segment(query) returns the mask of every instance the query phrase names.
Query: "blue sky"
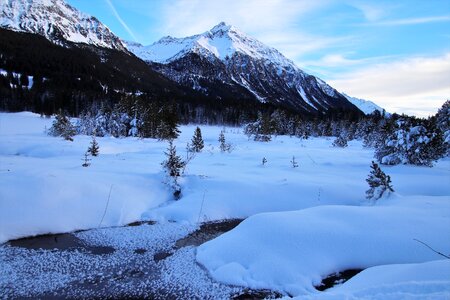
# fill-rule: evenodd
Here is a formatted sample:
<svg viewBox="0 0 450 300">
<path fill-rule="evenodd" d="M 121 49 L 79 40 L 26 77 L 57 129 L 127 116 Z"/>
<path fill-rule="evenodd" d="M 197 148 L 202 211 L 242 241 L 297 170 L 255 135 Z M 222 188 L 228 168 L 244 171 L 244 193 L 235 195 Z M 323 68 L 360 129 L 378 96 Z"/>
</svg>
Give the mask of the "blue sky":
<svg viewBox="0 0 450 300">
<path fill-rule="evenodd" d="M 69 4 L 84 12 L 95 16 L 123 39 L 136 41 L 145 45 L 150 44 L 167 35 L 182 37 L 207 31 L 222 20 L 231 24 L 268 45 L 276 48 L 307 72 L 320 77 L 339 90 L 355 97 L 371 100 L 391 111 L 426 116 L 435 112 L 450 95 L 450 0 L 405 0 L 389 1 L 335 0 L 174 0 L 66 0 Z"/>
</svg>

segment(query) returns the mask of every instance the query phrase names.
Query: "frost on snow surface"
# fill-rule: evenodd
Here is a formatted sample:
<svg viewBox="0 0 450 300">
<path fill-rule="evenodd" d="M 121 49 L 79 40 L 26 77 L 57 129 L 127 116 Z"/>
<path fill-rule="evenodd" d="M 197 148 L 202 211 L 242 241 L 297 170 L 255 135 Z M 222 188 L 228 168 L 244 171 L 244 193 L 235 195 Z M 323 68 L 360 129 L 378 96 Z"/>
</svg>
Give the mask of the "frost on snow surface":
<svg viewBox="0 0 450 300">
<path fill-rule="evenodd" d="M 193 230 L 196 226 L 171 223 L 135 226 L 130 227 L 97 229 L 84 232 L 76 233 L 75 237 L 81 240 L 87 246 L 102 246 L 113 247 L 114 251 L 110 253 L 93 253 L 83 249 L 59 250 L 32 250 L 8 246 L 0 246 L 0 298 L 51 297 L 78 299 L 85 298 L 116 298 L 181 299 L 225 299 L 242 292 L 243 288 L 229 286 L 215 282 L 209 277 L 207 272 L 195 262 L 195 248 L 191 246 L 173 250 L 175 242 Z M 158 253 L 168 253 L 168 258 L 156 259 Z"/>
<path fill-rule="evenodd" d="M 101 155 L 93 158 L 89 167 L 82 168 L 82 159 L 92 137 L 77 135 L 72 142 L 46 135 L 43 131 L 51 126 L 52 121 L 30 113 L 0 113 L 0 242 L 31 235 L 89 230 L 71 234 L 87 246 L 112 247 L 115 251 L 101 255 L 89 253 L 89 248 L 68 251 L 23 249 L 4 244 L 0 246 L 0 297 L 28 297 L 62 295 L 75 298 L 104 297 L 109 292 L 117 297 L 154 296 L 153 291 L 158 290 L 160 296 L 188 298 L 228 298 L 241 292 L 243 288 L 260 288 L 277 290 L 286 295 L 326 299 L 359 298 L 380 299 L 419 298 L 448 299 L 450 295 L 449 262 L 416 240 L 424 242 L 446 255 L 450 254 L 450 241 L 446 238 L 450 224 L 449 178 L 450 162 L 448 158 L 438 161 L 433 168 L 404 165 L 385 167 L 384 171 L 391 177 L 396 192 L 372 205 L 365 201 L 366 181 L 374 151 L 364 147 L 360 141 L 349 141 L 347 149 L 332 148 L 333 139 L 315 138 L 304 140 L 280 136 L 267 143 L 254 142 L 245 136 L 241 128 L 225 128 L 226 139 L 232 146 L 232 152 L 220 153 L 218 135 L 224 128 L 201 126 L 205 147 L 188 165 L 181 180 L 182 198 L 174 202 L 161 168 L 167 143 L 151 139 L 97 137 Z M 248 218 L 235 229 L 197 248 L 192 246 L 174 250 L 174 243 L 197 228 L 199 222 L 233 218 Z M 322 292 L 313 289 L 325 277 L 336 272 L 355 268 L 365 270 L 343 284 Z M 175 143 L 181 156 L 197 125 L 181 126 L 182 133 Z M 141 220 L 155 220 L 157 224 L 132 227 L 115 227 Z M 290 162 L 294 155 L 300 166 L 292 169 Z M 261 165 L 263 156 L 267 163 Z M 155 259 L 161 253 L 163 258 Z"/>
</svg>

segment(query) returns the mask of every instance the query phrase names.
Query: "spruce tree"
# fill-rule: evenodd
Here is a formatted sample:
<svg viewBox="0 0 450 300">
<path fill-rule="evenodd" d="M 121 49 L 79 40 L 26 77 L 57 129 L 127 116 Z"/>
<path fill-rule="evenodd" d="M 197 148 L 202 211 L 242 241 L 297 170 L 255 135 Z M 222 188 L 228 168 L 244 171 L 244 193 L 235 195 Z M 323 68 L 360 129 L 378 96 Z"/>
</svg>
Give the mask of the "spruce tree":
<svg viewBox="0 0 450 300">
<path fill-rule="evenodd" d="M 169 145 L 167 151 L 168 152 L 164 152 L 166 156 L 166 160 L 161 163 L 165 172 L 169 177 L 171 181 L 170 185 L 174 191 L 174 195 L 176 199 L 180 199 L 179 198 L 181 192 L 181 189 L 178 183 L 178 178 L 181 174 L 181 170 L 184 168 L 186 163 L 182 160 L 180 156 L 177 155 L 175 145 L 173 144 L 173 140 L 169 140 Z"/>
<path fill-rule="evenodd" d="M 178 125 L 178 119 L 175 108 L 175 107 L 170 105 L 162 108 L 160 115 L 160 122 L 157 129 L 156 128 L 158 138 L 161 140 L 171 140 L 175 139 L 179 136 L 180 132 Z"/>
<path fill-rule="evenodd" d="M 201 152 L 201 151 L 204 147 L 204 142 L 202 136 L 201 130 L 198 126 L 195 131 L 190 146 L 190 150 L 191 148 L 192 152 Z"/>
<path fill-rule="evenodd" d="M 87 151 L 90 154 L 95 157 L 98 156 L 99 152 L 99 146 L 96 140 L 95 136 L 93 136 L 92 139 L 91 143 Z"/>
<path fill-rule="evenodd" d="M 390 176 L 385 174 L 378 165 L 372 160 L 371 170 L 372 169 L 366 181 L 368 182 L 370 188 L 366 192 L 366 198 L 372 200 L 376 200 L 382 197 L 386 191 L 390 192 L 394 192 L 391 182 Z"/>
<path fill-rule="evenodd" d="M 225 137 L 223 129 L 220 133 L 219 137 L 220 149 L 221 152 L 224 152 L 228 150 L 227 144 L 225 140 Z"/>
<path fill-rule="evenodd" d="M 293 168 L 297 168 L 299 166 L 295 158 L 295 156 L 293 156 L 291 161 L 290 161 Z"/>
<path fill-rule="evenodd" d="M 378 144 L 375 152 L 375 156 L 380 163 L 389 165 L 404 164 L 422 165 L 431 167 L 434 161 L 443 156 L 445 152 L 444 142 L 441 130 L 437 129 L 433 120 L 427 121 L 405 116 L 402 116 L 396 123 L 394 130 L 390 134 L 386 136 L 383 142 Z"/>
<path fill-rule="evenodd" d="M 332 145 L 335 147 L 339 147 L 343 148 L 348 146 L 347 139 L 343 135 L 339 135 L 334 141 Z"/>
<path fill-rule="evenodd" d="M 83 164 L 82 165 L 83 167 L 87 167 L 91 165 L 90 164 L 91 159 L 89 159 L 89 153 L 87 152 L 85 152 L 84 157 L 82 160 L 83 160 Z"/>
<path fill-rule="evenodd" d="M 49 130 L 48 134 L 52 136 L 60 136 L 64 138 L 66 140 L 73 141 L 73 137 L 76 133 L 76 129 L 75 128 L 71 123 L 68 117 L 61 111 L 60 111 L 56 117 L 55 121 L 53 122 L 52 126 Z"/>
<path fill-rule="evenodd" d="M 436 127 L 441 130 L 443 138 L 444 143 L 443 145 L 445 148 L 445 155 L 450 156 L 450 100 L 447 100 L 438 111 L 436 115 Z"/>
</svg>

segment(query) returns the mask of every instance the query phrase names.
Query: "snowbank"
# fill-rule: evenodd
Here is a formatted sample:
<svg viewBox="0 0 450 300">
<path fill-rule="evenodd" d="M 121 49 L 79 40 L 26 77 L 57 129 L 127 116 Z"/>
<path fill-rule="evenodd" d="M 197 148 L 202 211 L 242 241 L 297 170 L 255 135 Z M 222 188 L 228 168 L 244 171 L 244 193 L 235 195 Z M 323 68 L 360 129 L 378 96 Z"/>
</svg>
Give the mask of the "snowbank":
<svg viewBox="0 0 450 300">
<path fill-rule="evenodd" d="M 162 182 L 163 178 L 159 165 L 165 144 L 154 141 L 145 141 L 134 139 L 123 139 L 103 138 L 99 139 L 100 149 L 100 156 L 92 159 L 90 167 L 85 168 L 81 166 L 83 156 L 89 145 L 91 138 L 87 136 L 76 136 L 74 142 L 65 141 L 61 138 L 48 137 L 43 131 L 51 126 L 53 120 L 41 118 L 37 115 L 29 113 L 6 114 L 1 112 L 0 117 L 0 243 L 25 236 L 73 231 L 79 229 L 96 228 L 100 226 L 118 226 L 142 219 L 142 213 L 163 203 L 170 199 L 170 192 Z"/>
<path fill-rule="evenodd" d="M 411 299 L 449 299 L 450 293 L 450 260 L 438 260 L 429 262 L 414 264 L 397 264 L 373 267 L 365 270 L 354 277 L 342 285 L 328 290 L 323 293 L 317 293 L 313 295 L 299 297 L 294 299 L 382 299 L 386 300 Z"/>
<path fill-rule="evenodd" d="M 321 279 L 332 273 L 349 269 L 362 269 L 379 265 L 422 262 L 439 259 L 439 256 L 413 239 L 423 241 L 445 253 L 450 253 L 450 240 L 446 239 L 450 225 L 450 204 L 447 197 L 397 197 L 393 196 L 389 199 L 383 199 L 384 205 L 355 207 L 345 206 L 324 206 L 289 212 L 259 214 L 249 218 L 239 225 L 236 229 L 200 246 L 197 253 L 197 260 L 206 267 L 214 278 L 222 282 L 256 288 L 268 288 L 286 292 L 293 295 L 300 295 L 315 292 L 314 285 L 320 284 Z"/>
</svg>

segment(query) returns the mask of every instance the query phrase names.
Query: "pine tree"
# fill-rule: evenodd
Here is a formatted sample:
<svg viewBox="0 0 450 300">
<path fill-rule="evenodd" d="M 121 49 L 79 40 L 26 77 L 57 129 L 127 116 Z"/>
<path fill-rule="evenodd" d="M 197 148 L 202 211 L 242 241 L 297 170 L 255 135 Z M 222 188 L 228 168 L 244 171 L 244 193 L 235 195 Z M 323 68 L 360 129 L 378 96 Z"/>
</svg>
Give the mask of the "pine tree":
<svg viewBox="0 0 450 300">
<path fill-rule="evenodd" d="M 162 164 L 168 175 L 172 177 L 179 177 L 181 169 L 184 167 L 184 163 L 181 158 L 181 157 L 177 155 L 176 151 L 176 147 L 173 143 L 173 140 L 169 140 L 169 145 L 167 151 L 165 154 L 167 158 Z"/>
<path fill-rule="evenodd" d="M 290 161 L 293 168 L 297 168 L 299 166 L 295 158 L 295 156 L 293 156 L 291 161 Z"/>
<path fill-rule="evenodd" d="M 27 75 L 25 74 L 21 74 L 20 79 L 20 85 L 23 86 L 28 87 L 29 85 L 29 80 Z"/>
<path fill-rule="evenodd" d="M 90 154 L 95 157 L 98 156 L 99 152 L 99 146 L 96 140 L 95 136 L 93 136 L 92 139 L 90 146 L 87 151 Z"/>
<path fill-rule="evenodd" d="M 334 141 L 332 145 L 335 147 L 339 147 L 343 148 L 348 146 L 347 140 L 343 135 L 339 135 Z"/>
<path fill-rule="evenodd" d="M 161 163 L 167 175 L 170 177 L 171 181 L 170 185 L 174 191 L 174 195 L 176 199 L 179 199 L 181 191 L 181 188 L 178 183 L 178 178 L 181 174 L 181 170 L 185 167 L 186 163 L 182 161 L 181 157 L 177 155 L 175 145 L 173 144 L 173 140 L 169 140 L 169 145 L 167 151 L 168 152 L 164 152 L 167 158 L 166 160 Z"/>
<path fill-rule="evenodd" d="M 225 137 L 223 129 L 220 133 L 219 138 L 220 147 L 220 151 L 223 152 L 228 151 L 228 153 L 231 149 L 231 145 L 227 143 L 226 142 Z"/>
<path fill-rule="evenodd" d="M 447 100 L 438 111 L 436 115 L 436 127 L 441 130 L 443 137 L 444 145 L 446 154 L 444 155 L 450 156 L 450 100 Z"/>
<path fill-rule="evenodd" d="M 269 114 L 265 114 L 259 113 L 257 121 L 253 123 L 248 124 L 245 128 L 245 132 L 250 138 L 253 134 L 255 142 L 256 141 L 268 142 L 271 140 L 271 136 L 276 130 L 276 124 Z M 281 128 L 283 127 L 280 121 L 279 127 Z M 279 114 L 276 114 L 275 117 L 279 117 Z M 284 129 L 279 129 L 282 130 Z"/>
<path fill-rule="evenodd" d="M 441 131 L 437 129 L 433 120 L 428 121 L 416 119 L 410 117 L 404 116 L 396 122 L 394 130 L 386 136 L 383 142 L 378 144 L 375 152 L 375 156 L 380 163 L 389 165 L 404 164 L 422 165 L 431 167 L 434 161 L 443 156 L 445 152 L 443 136 Z"/>
<path fill-rule="evenodd" d="M 85 152 L 83 160 L 83 164 L 82 165 L 83 167 L 87 167 L 91 165 L 90 164 L 91 159 L 89 159 L 89 153 L 87 152 Z"/>
<path fill-rule="evenodd" d="M 204 142 L 202 136 L 201 129 L 198 127 L 197 127 L 194 133 L 194 135 L 191 142 L 190 147 L 193 153 L 194 152 L 201 152 L 201 151 L 204 147 Z"/>
<path fill-rule="evenodd" d="M 178 118 L 174 106 L 168 106 L 163 108 L 160 114 L 160 122 L 157 129 L 157 135 L 160 140 L 171 140 L 175 139 L 179 136 L 180 132 L 178 125 Z"/>
<path fill-rule="evenodd" d="M 65 114 L 60 111 L 56 117 L 55 121 L 53 122 L 52 126 L 49 130 L 48 134 L 52 136 L 60 136 L 69 141 L 73 141 L 73 137 L 76 133 L 76 129 L 75 128 L 71 123 L 69 119 Z"/>
<path fill-rule="evenodd" d="M 382 197 L 386 191 L 390 192 L 394 192 L 391 182 L 390 176 L 385 174 L 378 165 L 372 160 L 371 170 L 372 169 L 366 181 L 368 182 L 370 188 L 366 192 L 366 198 L 372 200 L 376 200 Z"/>
</svg>

